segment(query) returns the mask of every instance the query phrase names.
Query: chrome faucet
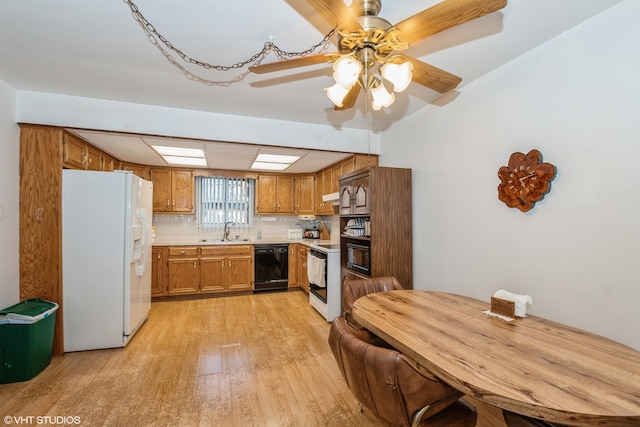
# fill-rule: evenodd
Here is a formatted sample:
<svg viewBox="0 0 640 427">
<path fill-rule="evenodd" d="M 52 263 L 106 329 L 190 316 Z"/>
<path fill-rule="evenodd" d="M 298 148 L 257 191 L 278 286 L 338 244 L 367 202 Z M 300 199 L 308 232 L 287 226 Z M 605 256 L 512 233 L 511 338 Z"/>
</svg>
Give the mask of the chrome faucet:
<svg viewBox="0 0 640 427">
<path fill-rule="evenodd" d="M 223 237 L 222 239 L 223 241 L 228 240 L 229 235 L 230 231 L 229 226 L 230 225 L 236 226 L 235 222 L 231 221 L 227 221 L 229 222 L 225 222 L 224 226 Z"/>
</svg>

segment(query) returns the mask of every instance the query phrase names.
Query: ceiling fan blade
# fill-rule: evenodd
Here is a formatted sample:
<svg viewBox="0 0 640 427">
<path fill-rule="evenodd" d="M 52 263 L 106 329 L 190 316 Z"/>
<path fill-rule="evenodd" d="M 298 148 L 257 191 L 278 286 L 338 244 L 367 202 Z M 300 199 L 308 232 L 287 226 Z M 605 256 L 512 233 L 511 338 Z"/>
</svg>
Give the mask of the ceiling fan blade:
<svg viewBox="0 0 640 427">
<path fill-rule="evenodd" d="M 248 70 L 254 73 L 261 74 L 284 70 L 294 68 L 324 63 L 329 63 L 334 62 L 340 55 L 336 53 L 321 53 L 323 54 L 318 54 L 281 61 L 250 66 Z"/>
<path fill-rule="evenodd" d="M 347 94 L 344 99 L 342 107 L 335 106 L 334 109 L 338 111 L 349 109 L 354 107 L 356 101 L 359 95 L 361 88 L 360 84 L 356 83 Z"/>
<path fill-rule="evenodd" d="M 343 0 L 307 0 L 310 5 L 326 20 L 328 24 L 334 27 L 338 30 L 347 30 L 353 32 L 357 31 L 362 27 L 355 16 L 354 16 L 346 5 Z"/>
<path fill-rule="evenodd" d="M 507 0 L 445 0 L 400 22 L 395 26 L 400 32 L 400 37 L 402 41 L 410 44 L 445 30 L 504 8 L 507 4 Z"/>
<path fill-rule="evenodd" d="M 461 78 L 437 67 L 431 65 L 414 58 L 408 57 L 403 58 L 413 64 L 413 73 L 412 80 L 417 83 L 427 87 L 440 93 L 446 93 L 456 88 L 462 80 Z"/>
</svg>

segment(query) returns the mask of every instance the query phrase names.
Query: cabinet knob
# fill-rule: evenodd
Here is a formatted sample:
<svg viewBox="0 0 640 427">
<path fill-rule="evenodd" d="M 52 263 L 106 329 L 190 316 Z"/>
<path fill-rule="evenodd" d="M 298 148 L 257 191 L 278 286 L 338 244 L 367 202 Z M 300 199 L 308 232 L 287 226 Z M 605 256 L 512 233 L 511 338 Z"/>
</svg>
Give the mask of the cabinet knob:
<svg viewBox="0 0 640 427">
<path fill-rule="evenodd" d="M 166 206 L 168 210 L 170 207 L 170 201 L 171 200 L 167 199 L 167 203 Z"/>
</svg>

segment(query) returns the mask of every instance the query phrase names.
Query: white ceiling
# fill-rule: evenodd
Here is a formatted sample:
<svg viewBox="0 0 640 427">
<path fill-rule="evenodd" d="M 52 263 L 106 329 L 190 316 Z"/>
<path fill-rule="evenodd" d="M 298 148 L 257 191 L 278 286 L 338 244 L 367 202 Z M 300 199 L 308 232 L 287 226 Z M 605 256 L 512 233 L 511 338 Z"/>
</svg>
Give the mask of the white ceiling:
<svg viewBox="0 0 640 427">
<path fill-rule="evenodd" d="M 336 112 L 322 89 L 332 84 L 330 65 L 318 65 L 261 75 L 249 73 L 247 67 L 226 71 L 205 70 L 177 59 L 172 62 L 149 40 L 134 19 L 126 1 L 55 0 L 0 1 L 0 79 L 19 90 L 27 90 L 235 115 L 364 129 L 368 126 L 367 114 L 373 114 L 372 129 L 380 131 L 429 104 L 455 102 L 455 96 L 440 97 L 438 93 L 414 83 L 388 108 L 373 113 L 365 104 L 365 95 L 361 94 L 355 108 Z M 261 50 L 265 42 L 272 40 L 280 49 L 290 52 L 304 51 L 321 40 L 330 28 L 304 0 L 264 0 L 221 2 L 198 0 L 134 0 L 141 13 L 153 24 L 157 31 L 192 58 L 215 65 L 231 65 L 244 60 Z M 622 0 L 511 0 L 502 10 L 442 32 L 415 44 L 405 53 L 462 77 L 462 82 L 456 92 L 463 92 L 465 85 Z M 148 137 L 82 131 L 82 136 L 123 160 L 152 164 L 164 164 L 148 146 Z M 204 146 L 210 168 L 243 169 L 260 147 L 209 141 L 177 140 L 181 146 Z M 383 0 L 380 16 L 393 24 L 439 2 L 435 0 Z M 340 154 L 302 150 L 301 173 L 339 160 Z M 264 62 L 277 60 L 272 53 Z"/>
</svg>

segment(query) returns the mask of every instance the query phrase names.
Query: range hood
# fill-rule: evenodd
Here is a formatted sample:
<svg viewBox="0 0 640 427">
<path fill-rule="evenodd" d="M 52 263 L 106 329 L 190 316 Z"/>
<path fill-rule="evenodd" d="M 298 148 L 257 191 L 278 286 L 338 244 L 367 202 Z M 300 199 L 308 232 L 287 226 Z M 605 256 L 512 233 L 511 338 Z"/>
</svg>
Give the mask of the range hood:
<svg viewBox="0 0 640 427">
<path fill-rule="evenodd" d="M 323 202 L 329 202 L 333 205 L 338 205 L 339 203 L 339 192 L 334 192 L 336 193 L 331 193 L 323 195 L 322 198 Z"/>
</svg>

